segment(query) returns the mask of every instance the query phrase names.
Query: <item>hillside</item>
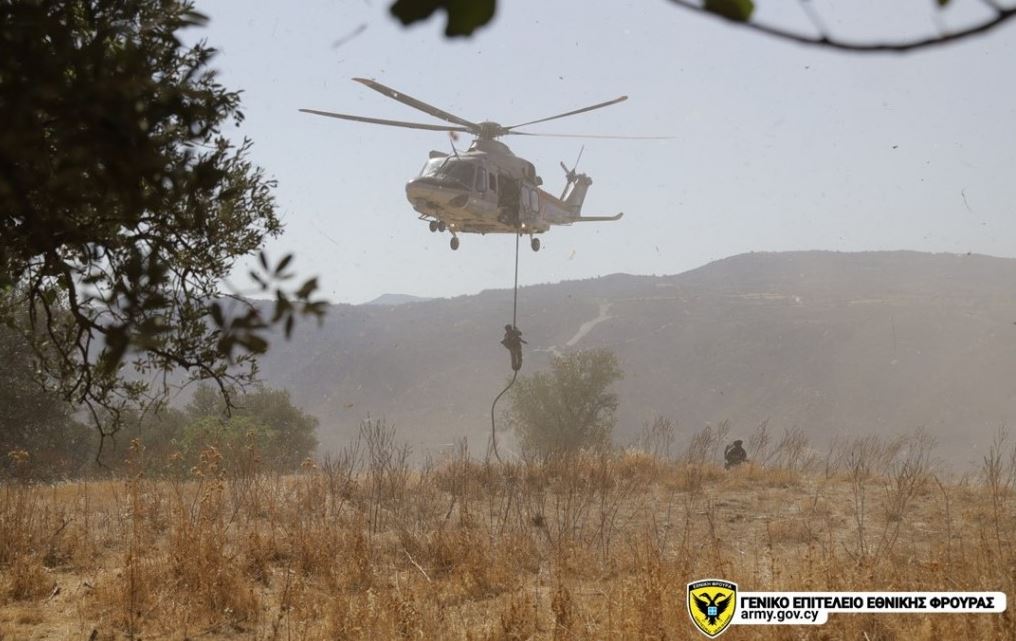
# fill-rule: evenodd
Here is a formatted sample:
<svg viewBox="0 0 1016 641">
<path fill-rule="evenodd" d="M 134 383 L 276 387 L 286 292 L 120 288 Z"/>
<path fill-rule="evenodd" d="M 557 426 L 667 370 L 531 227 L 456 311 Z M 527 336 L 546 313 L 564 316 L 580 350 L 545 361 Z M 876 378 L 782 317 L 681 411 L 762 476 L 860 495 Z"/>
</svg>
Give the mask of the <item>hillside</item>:
<svg viewBox="0 0 1016 641">
<path fill-rule="evenodd" d="M 655 277 L 619 275 L 521 289 L 518 323 L 529 343 L 523 374 L 544 367 L 555 350 L 609 347 L 617 352 L 626 376 L 618 386 L 621 402 L 618 442 L 631 442 L 644 421 L 660 413 L 674 418 L 684 434 L 727 418 L 736 433 L 745 433 L 766 417 L 774 430 L 799 426 L 819 442 L 834 433 L 897 433 L 925 426 L 959 465 L 977 461 L 999 426 L 1016 416 L 1016 259 L 903 252 L 834 253 L 794 252 L 739 255 L 679 275 Z M 511 319 L 511 291 L 493 290 L 474 295 L 402 305 L 334 306 L 320 329 L 300 329 L 292 342 L 271 351 L 262 364 L 267 382 L 291 389 L 295 401 L 320 418 L 322 444 L 329 448 L 346 442 L 364 416 L 386 416 L 417 452 L 435 451 L 466 435 L 475 449 L 487 442 L 490 402 L 509 376 L 507 352 L 499 345 L 503 325 Z"/>
</svg>

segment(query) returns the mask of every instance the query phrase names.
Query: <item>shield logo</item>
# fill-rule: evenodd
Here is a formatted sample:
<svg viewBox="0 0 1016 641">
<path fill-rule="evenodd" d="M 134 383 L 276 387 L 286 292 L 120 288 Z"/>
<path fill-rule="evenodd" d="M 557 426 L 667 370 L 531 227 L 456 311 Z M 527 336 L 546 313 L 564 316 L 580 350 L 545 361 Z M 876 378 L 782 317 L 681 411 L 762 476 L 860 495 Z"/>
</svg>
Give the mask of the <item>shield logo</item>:
<svg viewBox="0 0 1016 641">
<path fill-rule="evenodd" d="M 688 583 L 688 611 L 693 622 L 700 631 L 710 638 L 715 638 L 724 632 L 733 619 L 736 611 L 737 587 L 735 583 L 718 579 L 707 579 Z"/>
</svg>

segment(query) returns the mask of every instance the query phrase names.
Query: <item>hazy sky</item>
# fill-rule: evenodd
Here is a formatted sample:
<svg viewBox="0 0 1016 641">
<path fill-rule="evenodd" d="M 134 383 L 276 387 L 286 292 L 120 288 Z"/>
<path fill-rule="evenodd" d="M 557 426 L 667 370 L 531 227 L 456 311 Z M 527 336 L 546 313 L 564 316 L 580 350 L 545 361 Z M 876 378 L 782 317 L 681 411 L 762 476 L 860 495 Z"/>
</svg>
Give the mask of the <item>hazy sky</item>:
<svg viewBox="0 0 1016 641">
<path fill-rule="evenodd" d="M 843 250 L 905 249 L 1016 255 L 1016 26 L 942 48 L 900 56 L 843 54 L 781 42 L 677 9 L 663 0 L 619 2 L 500 0 L 496 19 L 470 39 L 445 40 L 443 14 L 405 30 L 387 15 L 389 0 L 311 0 L 298 3 L 207 0 L 198 5 L 212 20 L 201 34 L 222 51 L 214 63 L 227 87 L 244 89 L 244 134 L 255 140 L 254 157 L 280 183 L 276 193 L 287 231 L 268 248 L 274 257 L 294 250 L 300 275 L 319 275 L 323 294 L 335 302 L 364 302 L 386 292 L 445 297 L 512 285 L 513 237 L 465 235 L 457 253 L 448 248 L 448 235 L 431 234 L 404 198 L 404 183 L 418 172 L 430 149 L 450 150 L 447 135 L 333 120 L 299 113 L 301 107 L 420 122 L 439 122 L 349 80 L 367 76 L 471 120 L 520 123 L 627 94 L 627 103 L 528 129 L 564 133 L 675 136 L 669 141 L 587 141 L 580 168 L 594 179 L 583 214 L 626 214 L 621 222 L 557 227 L 542 236 L 543 249 L 535 255 L 524 245 L 519 273 L 523 284 L 592 277 L 610 273 L 671 274 L 741 252 L 810 249 Z M 812 2 L 835 34 L 858 39 L 928 35 L 937 28 L 932 0 Z M 504 139 L 516 154 L 533 161 L 551 193 L 564 186 L 558 161 L 573 162 L 583 141 L 513 137 Z M 761 0 L 758 19 L 807 31 L 811 26 L 795 1 Z M 983 2 L 955 0 L 940 20 L 950 29 L 985 17 Z M 335 46 L 363 24 L 363 33 Z"/>
</svg>

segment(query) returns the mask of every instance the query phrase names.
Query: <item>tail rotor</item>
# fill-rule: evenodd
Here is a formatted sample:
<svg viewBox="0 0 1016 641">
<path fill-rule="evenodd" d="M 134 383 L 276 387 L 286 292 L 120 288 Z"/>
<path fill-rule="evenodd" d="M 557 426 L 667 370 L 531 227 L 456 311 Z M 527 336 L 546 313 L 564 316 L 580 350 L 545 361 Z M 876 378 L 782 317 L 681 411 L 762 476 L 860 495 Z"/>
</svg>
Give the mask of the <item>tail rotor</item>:
<svg viewBox="0 0 1016 641">
<path fill-rule="evenodd" d="M 566 185 L 560 198 L 563 200 L 570 186 L 577 181 L 579 174 L 576 173 L 577 166 L 581 159 L 581 157 L 584 151 L 584 144 L 580 149 L 580 151 L 572 168 L 570 170 L 561 160 L 560 165 L 566 176 Z"/>
</svg>

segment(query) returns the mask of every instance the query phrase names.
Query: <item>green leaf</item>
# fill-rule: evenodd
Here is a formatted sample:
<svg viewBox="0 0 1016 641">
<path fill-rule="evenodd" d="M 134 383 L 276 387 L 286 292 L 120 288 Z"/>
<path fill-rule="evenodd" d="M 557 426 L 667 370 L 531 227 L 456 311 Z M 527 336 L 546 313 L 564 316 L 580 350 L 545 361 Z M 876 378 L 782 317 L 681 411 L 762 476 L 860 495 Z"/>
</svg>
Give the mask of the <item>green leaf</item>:
<svg viewBox="0 0 1016 641">
<path fill-rule="evenodd" d="M 306 304 L 303 309 L 303 313 L 316 316 L 321 321 L 327 312 L 327 307 L 328 303 L 325 301 L 317 301 L 315 302 Z"/>
<path fill-rule="evenodd" d="M 181 24 L 186 27 L 195 26 L 205 26 L 208 22 L 208 17 L 204 14 L 192 9 L 184 11 L 181 16 Z"/>
<path fill-rule="evenodd" d="M 489 23 L 496 11 L 496 0 L 398 0 L 390 6 L 390 12 L 405 25 L 428 19 L 437 9 L 444 9 L 447 15 L 445 35 L 450 37 L 471 35 L 476 29 Z"/>
<path fill-rule="evenodd" d="M 442 4 L 441 0 L 398 0 L 391 5 L 390 10 L 391 14 L 398 19 L 405 25 L 409 25 L 418 21 L 424 20 L 430 17 Z"/>
<path fill-rule="evenodd" d="M 102 376 L 108 376 L 114 373 L 126 352 L 129 345 L 129 339 L 126 331 L 121 327 L 114 327 L 109 330 L 106 335 L 106 345 L 100 356 L 96 365 L 96 371 Z"/>
<path fill-rule="evenodd" d="M 754 8 L 754 4 L 752 0 L 704 0 L 703 9 L 707 11 L 737 22 L 747 22 L 751 18 Z"/>
<path fill-rule="evenodd" d="M 210 307 L 210 312 L 214 322 L 219 328 L 223 327 L 224 323 L 224 317 L 221 306 L 217 303 L 213 303 Z"/>
<path fill-rule="evenodd" d="M 291 262 L 293 258 L 293 254 L 288 254 L 281 259 L 275 269 L 274 273 L 276 277 L 280 277 L 283 271 Z"/>
<path fill-rule="evenodd" d="M 273 315 L 271 321 L 273 324 L 279 321 L 284 316 L 292 311 L 292 305 L 282 292 L 278 291 Z"/>
<path fill-rule="evenodd" d="M 950 2 L 950 0 L 936 0 L 937 2 L 938 7 L 943 8 L 947 6 Z"/>
<path fill-rule="evenodd" d="M 269 344 L 264 338 L 252 334 L 238 341 L 245 346 L 251 352 L 257 354 L 261 354 L 268 350 L 267 349 Z"/>
<path fill-rule="evenodd" d="M 318 287 L 317 277 L 315 277 L 306 281 L 295 294 L 296 297 L 301 300 L 306 300 Z"/>
<path fill-rule="evenodd" d="M 236 337 L 230 334 L 222 334 L 219 338 L 216 344 L 216 350 L 219 355 L 227 360 L 232 358 L 232 352 L 236 341 Z"/>
</svg>

